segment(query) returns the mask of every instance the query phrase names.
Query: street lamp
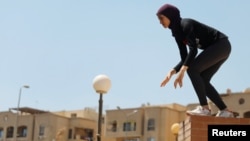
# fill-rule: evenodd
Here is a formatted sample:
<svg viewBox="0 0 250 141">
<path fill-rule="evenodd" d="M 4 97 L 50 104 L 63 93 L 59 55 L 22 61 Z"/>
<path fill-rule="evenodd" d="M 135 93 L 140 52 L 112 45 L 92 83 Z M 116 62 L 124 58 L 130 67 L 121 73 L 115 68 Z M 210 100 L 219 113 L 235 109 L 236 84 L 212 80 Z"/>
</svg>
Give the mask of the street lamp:
<svg viewBox="0 0 250 141">
<path fill-rule="evenodd" d="M 127 141 L 127 127 L 128 117 L 138 112 L 138 110 L 134 110 L 130 113 L 127 114 L 123 111 L 122 110 L 118 105 L 117 108 L 117 109 L 121 111 L 121 113 L 122 111 L 126 118 L 126 122 L 125 126 L 126 124 L 125 129 L 125 141 Z"/>
<path fill-rule="evenodd" d="M 14 135 L 16 136 L 14 136 L 16 140 L 17 141 L 17 137 L 18 133 L 17 135 L 18 131 L 18 128 L 17 130 L 18 126 L 18 122 L 19 116 L 18 115 L 20 103 L 22 91 L 22 88 L 30 88 L 30 86 L 28 85 L 24 85 L 20 88 L 19 93 L 17 108 L 16 122 L 16 126 L 15 127 L 16 131 Z"/>
<path fill-rule="evenodd" d="M 99 102 L 99 107 L 98 124 L 98 128 L 97 141 L 101 141 L 101 127 L 102 117 L 102 113 L 103 99 L 102 101 L 103 94 L 107 93 L 108 91 L 111 87 L 111 81 L 108 76 L 101 74 L 102 75 L 97 75 L 93 80 L 93 86 L 97 94 L 98 93 L 100 95 Z"/>
<path fill-rule="evenodd" d="M 174 123 L 171 127 L 171 131 L 174 135 L 175 137 L 175 141 L 178 141 L 178 134 L 180 127 L 179 123 Z"/>
</svg>

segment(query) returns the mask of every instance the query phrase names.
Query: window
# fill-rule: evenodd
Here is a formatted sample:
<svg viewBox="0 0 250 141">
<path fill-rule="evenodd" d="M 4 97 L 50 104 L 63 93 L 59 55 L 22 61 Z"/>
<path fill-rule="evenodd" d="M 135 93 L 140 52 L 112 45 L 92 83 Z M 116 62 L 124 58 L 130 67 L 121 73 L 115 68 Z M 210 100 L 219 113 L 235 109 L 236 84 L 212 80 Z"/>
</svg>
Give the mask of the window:
<svg viewBox="0 0 250 141">
<path fill-rule="evenodd" d="M 149 137 L 148 136 L 147 141 L 155 141 L 155 138 L 153 137 Z"/>
<path fill-rule="evenodd" d="M 123 131 L 135 131 L 136 129 L 136 122 L 124 122 L 123 125 Z"/>
<path fill-rule="evenodd" d="M 245 112 L 243 116 L 245 118 L 250 118 L 250 111 L 246 112 Z"/>
<path fill-rule="evenodd" d="M 18 129 L 17 133 L 17 137 L 26 137 L 27 135 L 27 126 L 19 126 Z"/>
<path fill-rule="evenodd" d="M 76 113 L 72 113 L 71 116 L 71 118 L 76 118 L 77 116 L 77 114 Z"/>
<path fill-rule="evenodd" d="M 12 138 L 13 136 L 14 131 L 14 127 L 12 126 L 8 127 L 7 126 L 7 131 L 6 138 Z"/>
<path fill-rule="evenodd" d="M 40 126 L 39 129 L 39 136 L 44 136 L 45 132 L 45 127 L 44 126 Z"/>
<path fill-rule="evenodd" d="M 72 139 L 72 129 L 69 129 L 68 134 L 68 139 Z"/>
<path fill-rule="evenodd" d="M 94 141 L 94 129 L 85 128 L 81 128 L 75 127 L 74 130 L 74 139 L 79 140 L 90 141 Z"/>
<path fill-rule="evenodd" d="M 3 128 L 0 127 L 0 138 L 3 138 L 3 132 L 4 134 L 3 129 Z"/>
<path fill-rule="evenodd" d="M 86 134 L 84 139 L 87 141 L 94 141 L 94 135 L 93 137 L 94 133 L 94 130 L 92 129 L 84 129 L 85 134 Z"/>
<path fill-rule="evenodd" d="M 117 130 L 117 121 L 113 121 L 112 125 L 112 129 L 110 129 L 114 132 L 118 131 Z"/>
<path fill-rule="evenodd" d="M 155 129 L 155 120 L 154 119 L 150 119 L 148 120 L 147 129 L 149 131 L 154 131 Z"/>
<path fill-rule="evenodd" d="M 240 98 L 238 102 L 239 102 L 240 106 L 241 105 L 245 103 L 245 99 L 244 98 Z"/>
<path fill-rule="evenodd" d="M 115 120 L 111 120 L 113 121 L 109 121 L 107 124 L 107 131 L 116 132 L 117 130 L 117 121 Z"/>
</svg>

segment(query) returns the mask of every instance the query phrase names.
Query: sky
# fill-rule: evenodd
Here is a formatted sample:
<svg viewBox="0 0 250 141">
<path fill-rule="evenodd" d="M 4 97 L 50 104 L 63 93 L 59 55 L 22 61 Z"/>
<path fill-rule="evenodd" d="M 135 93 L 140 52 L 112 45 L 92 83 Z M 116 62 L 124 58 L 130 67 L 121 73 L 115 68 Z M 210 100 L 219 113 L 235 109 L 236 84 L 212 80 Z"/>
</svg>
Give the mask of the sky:
<svg viewBox="0 0 250 141">
<path fill-rule="evenodd" d="M 19 107 L 30 107 L 48 111 L 75 110 L 89 108 L 98 109 L 99 96 L 93 88 L 93 79 L 100 74 L 106 74 L 111 79 L 111 89 L 103 97 L 103 110 L 117 109 L 115 107 L 128 108 L 139 107 L 144 104 L 156 105 L 176 103 L 183 105 L 199 102 L 187 74 L 185 74 L 183 87 L 175 89 L 173 84 L 175 75 L 165 87 L 159 87 L 166 74 L 180 61 L 179 51 L 169 29 L 164 29 L 160 24 L 156 16 L 156 11 L 166 2 L 176 6 L 180 9 L 182 18 L 192 18 L 220 30 L 228 36 L 232 46 L 231 56 L 214 76 L 211 82 L 220 93 L 225 93 L 228 88 L 235 92 L 241 92 L 250 86 L 249 69 L 250 50 L 249 41 L 250 26 L 249 9 L 250 1 L 246 0 L 211 0 L 207 1 L 193 0 L 159 0 L 155 1 L 135 0 L 119 1 L 115 0 L 12 0 L 0 0 L 0 100 L 0 111 L 5 111 L 18 105 L 19 90 L 22 88 Z M 28 89 L 21 87 L 24 85 L 30 85 Z"/>
</svg>

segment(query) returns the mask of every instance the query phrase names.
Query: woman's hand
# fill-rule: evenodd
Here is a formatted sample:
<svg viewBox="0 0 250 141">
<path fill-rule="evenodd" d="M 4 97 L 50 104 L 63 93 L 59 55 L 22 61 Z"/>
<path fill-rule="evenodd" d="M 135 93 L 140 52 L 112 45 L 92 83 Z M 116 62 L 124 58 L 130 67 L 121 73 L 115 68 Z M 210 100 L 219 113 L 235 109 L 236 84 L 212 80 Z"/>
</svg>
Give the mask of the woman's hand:
<svg viewBox="0 0 250 141">
<path fill-rule="evenodd" d="M 165 79 L 162 81 L 161 86 L 162 87 L 163 87 L 168 83 L 172 76 L 173 75 L 177 72 L 175 71 L 177 70 L 173 69 L 171 70 L 170 70 Z"/>
<path fill-rule="evenodd" d="M 187 66 L 182 66 L 182 67 L 179 72 L 177 78 L 175 80 L 174 85 L 175 89 L 179 84 L 180 88 L 181 88 L 183 84 L 183 80 L 184 76 L 185 73 L 188 68 Z"/>
</svg>

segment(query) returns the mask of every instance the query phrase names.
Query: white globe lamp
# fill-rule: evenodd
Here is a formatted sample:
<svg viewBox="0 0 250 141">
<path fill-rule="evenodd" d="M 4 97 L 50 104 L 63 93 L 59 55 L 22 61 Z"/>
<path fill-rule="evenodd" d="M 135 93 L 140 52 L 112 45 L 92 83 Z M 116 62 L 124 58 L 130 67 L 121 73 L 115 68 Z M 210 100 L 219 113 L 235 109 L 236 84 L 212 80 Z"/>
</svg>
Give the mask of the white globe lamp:
<svg viewBox="0 0 250 141">
<path fill-rule="evenodd" d="M 108 92 L 111 87 L 111 81 L 107 75 L 101 74 L 102 75 L 97 75 L 93 80 L 93 86 L 96 92 L 100 94 L 104 94 Z"/>
</svg>

